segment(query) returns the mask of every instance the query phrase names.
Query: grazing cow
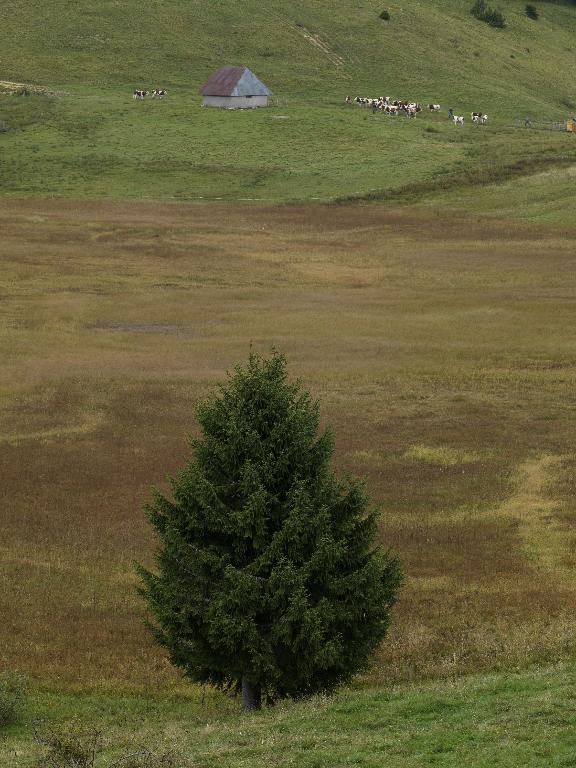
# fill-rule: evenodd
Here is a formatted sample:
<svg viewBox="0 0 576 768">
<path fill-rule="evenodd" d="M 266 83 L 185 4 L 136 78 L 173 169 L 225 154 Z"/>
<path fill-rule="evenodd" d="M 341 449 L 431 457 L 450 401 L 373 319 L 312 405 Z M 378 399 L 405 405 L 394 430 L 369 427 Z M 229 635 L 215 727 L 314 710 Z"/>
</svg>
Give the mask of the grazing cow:
<svg viewBox="0 0 576 768">
<path fill-rule="evenodd" d="M 462 116 L 453 115 L 453 121 L 455 125 L 464 125 L 464 117 Z"/>
<path fill-rule="evenodd" d="M 152 93 L 152 97 L 155 98 L 163 98 L 166 94 L 167 96 L 167 91 L 163 89 L 162 90 L 158 89 L 155 89 Z"/>
<path fill-rule="evenodd" d="M 430 112 L 438 112 L 441 110 L 441 106 L 438 104 L 429 104 L 427 105 Z"/>
<path fill-rule="evenodd" d="M 133 93 L 133 99 L 144 99 L 146 95 L 147 96 L 149 92 L 144 90 L 135 90 Z"/>
<path fill-rule="evenodd" d="M 485 114 L 481 116 L 480 121 L 481 124 L 486 124 L 488 120 L 488 116 L 489 115 Z"/>
<path fill-rule="evenodd" d="M 481 112 L 473 112 L 472 111 L 471 116 L 472 121 L 476 122 L 475 117 L 478 121 L 481 118 L 483 113 Z"/>
</svg>

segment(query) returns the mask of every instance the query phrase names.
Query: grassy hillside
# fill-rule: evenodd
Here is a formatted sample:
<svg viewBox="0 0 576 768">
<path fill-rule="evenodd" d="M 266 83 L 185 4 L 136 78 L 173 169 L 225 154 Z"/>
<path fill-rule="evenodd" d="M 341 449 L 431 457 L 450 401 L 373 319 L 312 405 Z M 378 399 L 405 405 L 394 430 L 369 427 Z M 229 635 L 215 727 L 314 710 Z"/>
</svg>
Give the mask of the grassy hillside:
<svg viewBox="0 0 576 768">
<path fill-rule="evenodd" d="M 282 705 L 261 714 L 238 716 L 236 703 L 217 697 L 162 698 L 103 695 L 34 694 L 27 717 L 45 717 L 58 732 L 71 732 L 65 723 L 74 717 L 76 733 L 82 726 L 102 729 L 105 745 L 95 768 L 104 768 L 120 756 L 148 749 L 160 754 L 169 752 L 180 757 L 174 761 L 177 768 L 289 768 L 342 768 L 353 765 L 368 768 L 424 768 L 428 766 L 442 768 L 566 768 L 575 764 L 576 752 L 574 694 L 576 671 L 572 664 L 517 674 L 480 677 L 440 684 L 361 692 L 346 691 L 335 697 L 317 699 L 295 705 Z M 0 743 L 0 758 L 3 768 L 22 768 L 36 764 L 35 759 L 46 751 L 32 742 L 30 726 L 14 727 Z M 137 765 L 153 765 L 151 760 Z"/>
<path fill-rule="evenodd" d="M 343 96 L 347 91 L 412 93 L 420 99 L 477 99 L 482 103 L 511 101 L 510 109 L 566 108 L 565 100 L 574 100 L 574 33 L 576 29 L 576 10 L 561 4 L 541 4 L 541 18 L 537 23 L 525 17 L 523 4 L 517 0 L 499 2 L 507 17 L 508 29 L 497 31 L 470 17 L 467 0 L 435 0 L 427 3 L 374 0 L 334 0 L 330 4 L 299 0 L 247 0 L 241 3 L 230 0 L 157 0 L 144 6 L 136 0 L 67 3 L 62 0 L 9 0 L 0 35 L 2 79 L 31 81 L 46 84 L 116 85 L 126 87 L 159 84 L 182 88 L 193 94 L 214 67 L 227 63 L 244 63 L 253 68 L 279 95 Z M 385 5 L 393 16 L 389 22 L 380 21 L 378 14 Z"/>
<path fill-rule="evenodd" d="M 576 137 L 560 133 L 522 130 L 516 123 L 526 115 L 545 121 L 562 120 L 576 108 L 574 92 L 576 9 L 560 4 L 543 4 L 538 22 L 526 18 L 521 1 L 502 0 L 509 27 L 498 31 L 470 17 L 467 3 L 457 0 L 391 3 L 388 23 L 378 18 L 382 3 L 339 0 L 331 3 L 221 0 L 216 2 L 166 0 L 145 5 L 135 2 L 47 3 L 12 1 L 0 31 L 1 81 L 40 84 L 60 95 L 0 96 L 0 120 L 9 130 L 0 134 L 1 190 L 4 194 L 131 198 L 327 199 L 383 189 L 396 193 L 408 185 L 449 177 L 457 188 L 462 171 L 473 178 L 479 168 L 506 168 L 521 158 L 545 159 L 551 169 L 576 157 Z M 200 109 L 197 88 L 214 68 L 227 63 L 246 63 L 271 87 L 281 102 L 272 109 L 243 114 Z M 422 115 L 415 121 L 388 119 L 342 105 L 347 93 L 413 98 L 423 102 L 440 101 L 443 115 Z M 479 108 L 490 114 L 489 126 L 456 129 L 444 119 L 449 105 L 462 115 Z M 134 103 L 130 97 L 133 87 L 168 87 L 170 97 L 161 103 Z M 572 202 L 561 189 L 562 204 L 548 218 L 568 221 L 573 213 Z M 547 176 L 543 195 L 558 185 L 554 176 Z M 464 205 L 474 207 L 474 196 L 466 192 Z"/>
</svg>

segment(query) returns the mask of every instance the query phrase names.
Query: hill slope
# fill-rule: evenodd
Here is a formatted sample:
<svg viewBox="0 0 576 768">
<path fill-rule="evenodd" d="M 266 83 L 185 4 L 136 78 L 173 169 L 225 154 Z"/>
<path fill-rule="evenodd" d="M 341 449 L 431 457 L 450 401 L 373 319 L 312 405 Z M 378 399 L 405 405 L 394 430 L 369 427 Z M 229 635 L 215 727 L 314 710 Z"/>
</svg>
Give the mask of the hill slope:
<svg viewBox="0 0 576 768">
<path fill-rule="evenodd" d="M 518 126 L 525 114 L 548 123 L 565 119 L 576 107 L 574 92 L 576 9 L 562 4 L 541 4 L 539 21 L 528 20 L 520 0 L 502 0 L 508 28 L 498 31 L 470 16 L 468 3 L 461 0 L 392 1 L 388 23 L 379 19 L 381 0 L 336 0 L 330 3 L 235 0 L 158 0 L 143 6 L 135 0 L 67 3 L 12 0 L 0 29 L 0 81 L 40 84 L 65 96 L 0 97 L 0 120 L 8 130 L 0 135 L 3 194 L 154 198 L 199 198 L 328 199 L 382 189 L 397 191 L 408 185 L 496 165 L 505 169 L 521 158 L 535 158 L 551 165 L 576 157 L 574 136 L 544 131 L 528 133 Z M 236 63 L 247 64 L 275 91 L 280 105 L 252 116 L 199 109 L 198 87 L 215 67 Z M 441 102 L 443 115 L 422 115 L 415 121 L 393 120 L 342 104 L 347 93 Z M 456 129 L 445 118 L 448 105 L 462 115 L 479 108 L 490 114 L 489 127 Z M 168 87 L 170 97 L 162 103 L 134 103 L 130 96 L 134 87 Z M 564 218 L 572 200 L 563 184 L 561 209 L 551 217 Z"/>
<path fill-rule="evenodd" d="M 195 90 L 213 68 L 225 63 L 244 63 L 254 68 L 278 94 L 326 94 L 342 96 L 348 90 L 410 92 L 424 98 L 470 97 L 512 101 L 523 109 L 564 107 L 574 96 L 576 10 L 567 5 L 543 5 L 538 23 L 525 17 L 523 4 L 517 0 L 500 2 L 509 24 L 505 30 L 495 30 L 469 16 L 469 3 L 462 0 L 435 0 L 426 4 L 414 0 L 385 2 L 392 18 L 388 23 L 378 19 L 383 0 L 315 2 L 308 0 L 243 0 L 159 0 L 143 5 L 135 0 L 87 2 L 12 0 L 0 30 L 3 78 L 53 84 L 71 83 L 121 85 L 157 82 Z"/>
</svg>

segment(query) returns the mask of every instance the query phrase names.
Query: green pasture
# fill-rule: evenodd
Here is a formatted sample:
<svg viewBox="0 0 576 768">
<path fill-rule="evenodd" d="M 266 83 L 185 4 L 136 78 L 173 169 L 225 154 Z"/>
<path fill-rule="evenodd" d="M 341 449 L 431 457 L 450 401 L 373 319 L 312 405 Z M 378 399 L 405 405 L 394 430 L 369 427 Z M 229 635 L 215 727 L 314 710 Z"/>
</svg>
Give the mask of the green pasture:
<svg viewBox="0 0 576 768">
<path fill-rule="evenodd" d="M 470 124 L 458 129 L 442 114 L 422 114 L 415 120 L 389 117 L 333 100 L 311 102 L 295 98 L 282 105 L 251 112 L 200 108 L 198 98 L 181 89 L 163 100 L 133 101 L 129 89 L 73 88 L 62 95 L 0 96 L 0 108 L 10 131 L 0 135 L 1 193 L 11 196 L 49 196 L 127 199 L 327 200 L 376 194 L 395 200 L 445 199 L 446 203 L 473 210 L 478 198 L 478 188 L 486 189 L 482 173 L 493 174 L 505 198 L 508 169 L 520 161 L 526 162 L 521 178 L 544 172 L 529 183 L 534 199 L 519 216 L 536 219 L 543 214 L 537 202 L 550 196 L 562 199 L 547 218 L 558 221 L 571 217 L 572 197 L 564 192 L 576 151 L 576 136 L 562 132 L 532 131 L 516 126 L 511 118 L 503 117 L 481 127 Z M 490 196 L 485 206 L 490 213 Z"/>
<path fill-rule="evenodd" d="M 571 165 L 576 157 L 576 135 L 544 130 L 524 130 L 520 123 L 525 114 L 544 123 L 564 120 L 575 110 L 574 67 L 576 12 L 570 5 L 542 3 L 538 22 L 526 18 L 522 2 L 501 2 L 509 26 L 498 31 L 471 17 L 466 4 L 454 1 L 389 3 L 390 22 L 378 19 L 382 3 L 339 0 L 330 4 L 249 0 L 245 3 L 162 0 L 143 9 L 133 1 L 93 5 L 12 1 L 0 32 L 0 126 L 0 194 L 12 196 L 52 196 L 125 199 L 251 199 L 277 201 L 346 198 L 376 193 L 387 199 L 431 199 L 468 210 L 502 211 L 501 197 L 513 217 L 569 221 L 573 215 L 569 176 L 547 172 L 529 186 L 533 196 L 523 208 L 522 183 L 512 195 L 506 186 L 508 169 L 520 160 L 528 161 L 522 177 Z M 253 112 L 201 109 L 197 89 L 210 72 L 222 64 L 248 64 L 275 92 L 274 107 Z M 415 121 L 389 118 L 343 104 L 345 95 L 383 95 L 442 104 L 439 115 L 421 114 Z M 166 100 L 136 102 L 130 97 L 134 88 L 168 87 Z M 486 173 L 495 171 L 500 196 L 476 194 Z M 12 83 L 32 84 L 47 90 L 27 97 L 11 95 Z M 490 114 L 488 126 L 472 126 L 468 114 L 477 108 Z M 456 128 L 447 119 L 448 106 L 468 118 L 464 128 Z"/>
<path fill-rule="evenodd" d="M 4 768 L 22 768 L 35 765 L 45 750 L 33 741 L 30 722 L 34 717 L 44 719 L 44 724 L 62 732 L 89 727 L 101 730 L 105 747 L 95 765 L 102 768 L 121 756 L 149 750 L 178 756 L 177 764 L 202 768 L 289 768 L 336 768 L 361 765 L 367 768 L 422 768 L 429 766 L 484 768 L 568 768 L 576 763 L 576 716 L 575 701 L 576 668 L 570 664 L 513 674 L 481 676 L 451 682 L 356 692 L 347 690 L 333 697 L 315 699 L 294 705 L 287 704 L 250 716 L 238 715 L 236 701 L 196 691 L 187 697 L 169 698 L 36 692 L 31 698 L 25 723 L 10 730 L 0 744 L 0 758 Z"/>
</svg>

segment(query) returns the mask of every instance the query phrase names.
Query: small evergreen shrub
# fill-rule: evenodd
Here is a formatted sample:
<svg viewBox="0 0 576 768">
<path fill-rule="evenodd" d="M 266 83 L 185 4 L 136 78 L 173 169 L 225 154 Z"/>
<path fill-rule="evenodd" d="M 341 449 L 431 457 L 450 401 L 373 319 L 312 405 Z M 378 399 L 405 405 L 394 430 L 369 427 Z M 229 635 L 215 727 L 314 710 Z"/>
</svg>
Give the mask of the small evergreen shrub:
<svg viewBox="0 0 576 768">
<path fill-rule="evenodd" d="M 538 20 L 539 16 L 539 13 L 536 7 L 532 4 L 527 4 L 525 7 L 525 12 L 527 17 L 534 20 Z"/>
<path fill-rule="evenodd" d="M 498 28 L 503 28 L 506 26 L 505 22 L 505 18 L 501 11 L 492 8 L 486 20 L 489 25 Z"/>
<path fill-rule="evenodd" d="M 501 11 L 491 7 L 483 0 L 475 0 L 475 1 L 469 12 L 477 19 L 483 21 L 496 28 L 505 28 L 505 18 Z"/>
<path fill-rule="evenodd" d="M 390 20 L 390 13 L 386 10 L 382 10 L 380 14 L 379 13 L 379 18 L 386 21 Z"/>
<path fill-rule="evenodd" d="M 26 687 L 25 680 L 21 675 L 5 672 L 0 675 L 0 727 L 11 725 L 15 723 L 20 719 L 25 702 L 26 696 Z"/>
</svg>

